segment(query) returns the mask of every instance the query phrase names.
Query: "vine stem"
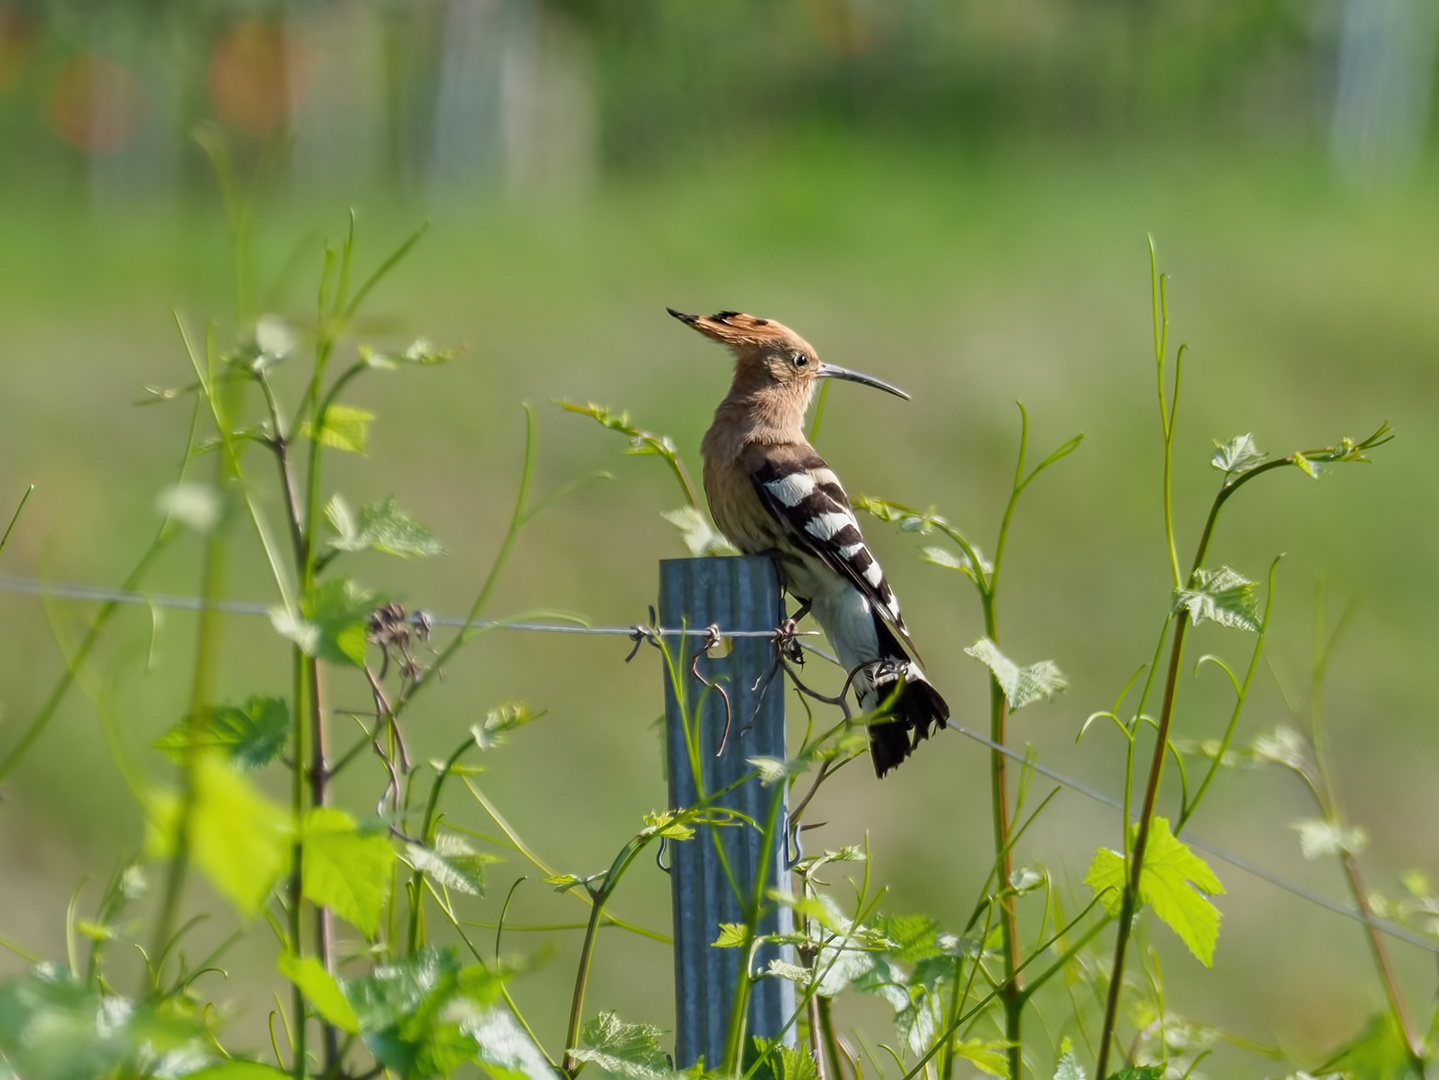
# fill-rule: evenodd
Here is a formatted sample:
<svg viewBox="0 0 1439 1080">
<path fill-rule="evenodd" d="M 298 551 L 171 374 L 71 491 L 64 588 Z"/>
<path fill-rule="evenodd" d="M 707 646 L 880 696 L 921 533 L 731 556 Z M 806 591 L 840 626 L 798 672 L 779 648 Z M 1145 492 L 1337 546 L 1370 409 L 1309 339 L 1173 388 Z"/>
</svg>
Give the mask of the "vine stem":
<svg viewBox="0 0 1439 1080">
<path fill-rule="evenodd" d="M 1106 1000 L 1105 1017 L 1098 1053 L 1097 1080 L 1104 1080 L 1117 1024 L 1118 1005 L 1128 944 L 1131 936 L 1145 854 L 1167 752 L 1184 643 L 1191 620 L 1188 607 L 1181 607 L 1176 618 L 1156 737 L 1118 921 L 1114 958 Z M 1387 423 L 1357 446 L 1350 444 L 1307 451 L 1265 461 L 1229 479 L 1222 485 L 1211 504 L 1190 569 L 1190 582 L 1203 564 L 1223 505 L 1245 484 L 1274 469 L 1314 461 L 1363 460 L 1355 455 L 1389 439 Z M 1127 834 L 1128 821 L 1122 823 Z"/>
</svg>

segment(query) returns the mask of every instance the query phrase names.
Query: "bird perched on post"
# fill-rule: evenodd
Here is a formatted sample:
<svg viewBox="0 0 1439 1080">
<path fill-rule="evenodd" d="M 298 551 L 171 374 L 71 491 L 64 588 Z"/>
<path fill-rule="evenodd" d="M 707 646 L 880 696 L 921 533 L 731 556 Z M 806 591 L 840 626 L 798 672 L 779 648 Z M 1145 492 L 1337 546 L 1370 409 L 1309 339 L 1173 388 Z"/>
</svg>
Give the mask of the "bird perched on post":
<svg viewBox="0 0 1439 1080">
<path fill-rule="evenodd" d="M 702 443 L 705 491 L 716 525 L 743 553 L 775 555 L 788 591 L 801 605 L 797 617 L 812 611 L 851 676 L 861 706 L 867 713 L 888 702 L 887 715 L 870 727 L 870 750 L 876 773 L 880 777 L 903 761 L 936 724 L 943 728 L 950 713 L 945 701 L 926 679 L 893 591 L 866 542 L 839 479 L 804 436 L 804 418 L 819 379 L 842 378 L 908 398 L 904 392 L 876 378 L 821 362 L 809 343 L 778 322 L 730 311 L 700 317 L 668 309 L 671 315 L 732 351 L 736 364 L 732 385 Z"/>
</svg>

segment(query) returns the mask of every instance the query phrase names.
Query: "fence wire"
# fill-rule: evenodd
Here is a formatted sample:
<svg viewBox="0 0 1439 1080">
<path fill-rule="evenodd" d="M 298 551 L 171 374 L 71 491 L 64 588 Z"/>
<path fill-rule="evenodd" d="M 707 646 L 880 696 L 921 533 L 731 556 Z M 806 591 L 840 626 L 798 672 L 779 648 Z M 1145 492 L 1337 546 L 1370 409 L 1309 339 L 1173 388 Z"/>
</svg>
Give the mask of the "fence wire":
<svg viewBox="0 0 1439 1080">
<path fill-rule="evenodd" d="M 275 605 L 244 601 L 222 600 L 209 603 L 198 597 L 156 594 L 98 586 L 0 575 L 0 592 L 27 595 L 47 595 L 86 601 L 128 604 L 193 611 L 209 609 L 232 614 L 269 617 Z M 1177 838 L 1201 851 L 1302 900 L 1438 956 L 1439 945 L 1393 921 L 1372 916 L 1274 872 L 1246 858 L 1181 830 Z M 651 635 L 705 637 L 711 633 L 707 628 L 668 629 L 637 624 L 625 627 L 531 621 L 479 620 L 425 613 L 432 625 L 466 629 L 506 630 L 637 638 Z M 1041 764 L 1026 753 L 995 742 L 982 734 L 951 721 L 948 730 L 1013 759 L 1059 785 L 1122 814 L 1123 802 L 1083 782 Z M 731 631 L 721 629 L 721 637 L 774 637 L 775 630 Z M 804 642 L 806 650 L 833 661 L 825 651 Z"/>
</svg>

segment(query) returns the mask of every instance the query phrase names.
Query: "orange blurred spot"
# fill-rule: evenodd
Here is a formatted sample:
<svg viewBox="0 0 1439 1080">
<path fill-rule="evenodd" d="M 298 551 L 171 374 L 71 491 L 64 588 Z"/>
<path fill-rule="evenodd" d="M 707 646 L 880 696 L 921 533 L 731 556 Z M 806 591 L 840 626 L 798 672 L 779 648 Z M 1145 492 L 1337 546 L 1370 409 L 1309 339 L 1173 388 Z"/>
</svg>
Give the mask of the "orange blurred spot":
<svg viewBox="0 0 1439 1080">
<path fill-rule="evenodd" d="M 59 136 L 72 145 L 91 152 L 116 151 L 129 143 L 144 121 L 147 106 L 145 90 L 137 76 L 123 65 L 96 54 L 82 53 L 67 60 L 61 68 L 50 96 L 50 118 Z"/>
<path fill-rule="evenodd" d="M 18 81 L 34 44 L 36 33 L 34 21 L 12 4 L 0 2 L 0 93 L 7 91 Z"/>
<path fill-rule="evenodd" d="M 251 17 L 239 20 L 226 31 L 213 49 L 210 65 L 210 90 L 217 114 L 222 121 L 247 134 L 258 137 L 266 135 L 288 118 L 293 98 L 297 97 L 302 81 L 294 42 L 278 25 L 263 19 Z"/>
</svg>

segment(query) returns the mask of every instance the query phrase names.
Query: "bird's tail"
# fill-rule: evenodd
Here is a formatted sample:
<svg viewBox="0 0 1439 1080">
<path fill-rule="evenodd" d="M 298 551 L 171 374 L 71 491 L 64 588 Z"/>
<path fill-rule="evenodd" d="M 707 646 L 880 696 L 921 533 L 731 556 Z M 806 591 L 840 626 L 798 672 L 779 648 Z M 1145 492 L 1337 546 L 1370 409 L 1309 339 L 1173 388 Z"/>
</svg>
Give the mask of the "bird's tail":
<svg viewBox="0 0 1439 1080">
<path fill-rule="evenodd" d="M 881 777 L 904 761 L 923 739 L 928 737 L 934 724 L 943 729 L 950 714 L 948 704 L 928 681 L 920 667 L 905 651 L 884 621 L 876 613 L 875 620 L 881 657 L 871 676 L 871 691 L 861 695 L 861 705 L 867 709 L 883 707 L 885 712 L 870 725 L 870 750 L 877 777 Z"/>
</svg>

